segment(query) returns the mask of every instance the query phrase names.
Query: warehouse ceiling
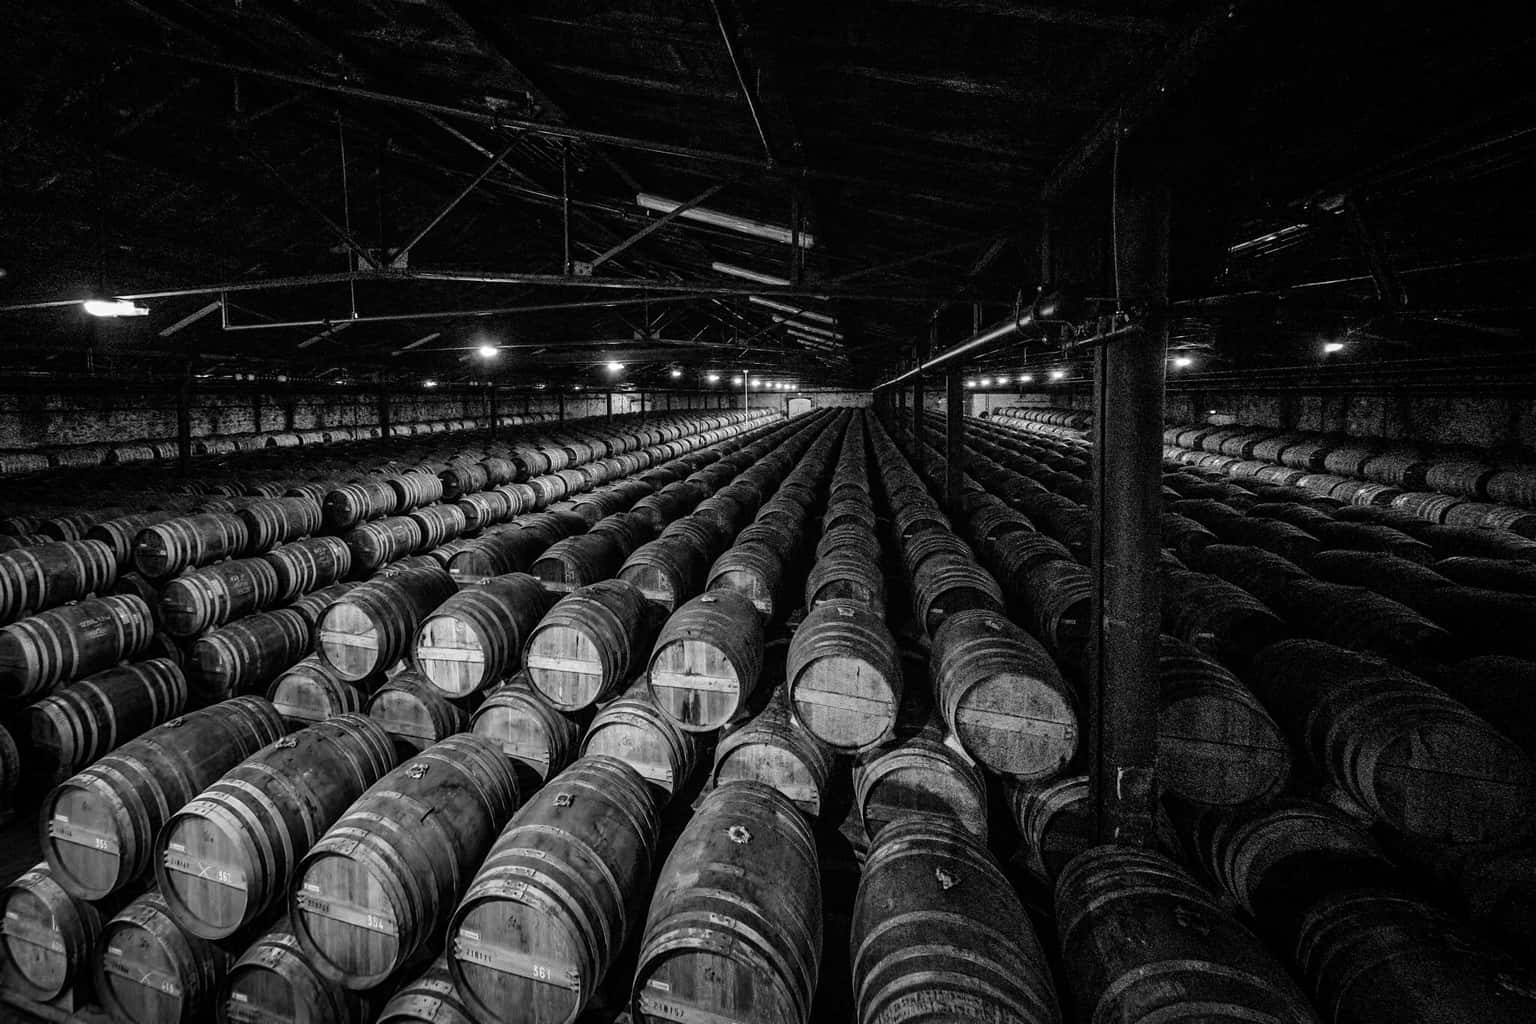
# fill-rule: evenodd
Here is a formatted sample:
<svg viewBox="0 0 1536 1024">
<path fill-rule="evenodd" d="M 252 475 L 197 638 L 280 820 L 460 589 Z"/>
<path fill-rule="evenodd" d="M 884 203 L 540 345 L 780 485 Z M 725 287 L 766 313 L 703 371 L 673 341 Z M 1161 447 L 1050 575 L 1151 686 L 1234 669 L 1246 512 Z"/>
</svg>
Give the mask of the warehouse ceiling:
<svg viewBox="0 0 1536 1024">
<path fill-rule="evenodd" d="M 869 385 L 910 364 L 917 344 L 947 345 L 1030 304 L 1046 284 L 1084 321 L 1112 298 L 1110 201 L 1118 136 L 1149 154 L 1173 186 L 1174 344 L 1221 369 L 1287 361 L 1328 334 L 1384 355 L 1509 351 L 1529 340 L 1532 118 L 1531 31 L 1515 10 L 1426 23 L 1410 3 L 1009 0 L 623 0 L 617 2 L 442 0 L 63 0 L 3 5 L 12 45 L 0 78 L 5 187 L 0 199 L 0 304 L 72 303 L 0 316 L 0 354 L 8 369 L 145 373 L 291 373 L 331 379 L 492 379 L 509 384 L 614 380 L 687 384 L 741 367 L 804 383 Z M 982 360 L 997 369 L 1061 361 L 1058 333 Z M 138 295 L 148 317 L 112 320 L 85 316 L 79 299 Z M 1048 206 L 1052 259 L 1041 260 Z M 669 221 L 661 210 L 698 203 Z"/>
</svg>

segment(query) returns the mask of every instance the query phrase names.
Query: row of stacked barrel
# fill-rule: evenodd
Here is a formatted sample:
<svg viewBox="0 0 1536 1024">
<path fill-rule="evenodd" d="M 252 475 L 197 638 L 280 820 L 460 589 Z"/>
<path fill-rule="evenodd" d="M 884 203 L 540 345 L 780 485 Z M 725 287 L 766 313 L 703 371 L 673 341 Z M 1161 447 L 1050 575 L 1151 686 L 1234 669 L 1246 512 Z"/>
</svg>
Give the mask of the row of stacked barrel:
<svg viewBox="0 0 1536 1024">
<path fill-rule="evenodd" d="M 1530 600 L 1431 589 L 1418 564 L 1382 552 L 1380 534 L 1340 530 L 1309 550 L 1305 569 L 1268 550 L 1268 528 L 1238 525 L 1231 515 L 1210 518 L 1210 530 L 1183 514 L 1194 510 L 1179 488 L 1209 483 L 1170 465 L 1164 523 L 1162 650 L 1157 772 L 1167 816 L 1157 829 L 1211 890 L 1232 901 L 1277 954 L 1292 959 L 1326 1017 L 1337 1020 L 1519 1019 L 1531 1013 L 1526 977 L 1497 946 L 1528 962 L 1533 956 L 1531 812 L 1536 795 L 1528 696 L 1535 666 L 1496 656 L 1446 663 L 1491 641 L 1477 619 L 1505 603 L 1527 614 Z M 962 507 L 975 547 L 1005 581 L 1010 613 L 1042 640 L 1070 679 L 1084 669 L 1083 629 L 1089 613 L 1091 582 L 1081 564 L 1083 510 L 1052 488 L 1085 497 L 1090 454 L 1083 446 L 970 419 Z M 1078 812 L 1087 780 L 1064 777 L 1012 788 L 1025 865 L 1042 885 L 1054 885 L 1058 922 L 1076 917 L 1061 901 L 1082 880 L 1067 861 L 1084 847 L 1088 823 Z M 1376 581 L 1406 573 L 1439 596 L 1441 626 L 1357 584 Z M 1180 882 L 1181 900 L 1165 902 L 1136 891 L 1129 864 L 1124 877 L 1100 899 L 1130 901 L 1156 913 L 1209 895 Z M 1259 520 L 1307 493 L 1224 494 Z M 1400 991 L 1420 975 L 1450 978 L 1429 1006 L 1406 1008 Z M 936 491 L 943 485 L 943 455 L 931 446 L 920 454 Z M 1133 870 L 1163 888 L 1173 885 L 1165 866 Z M 1487 601 L 1476 615 L 1452 613 L 1455 600 Z M 1526 684 L 1515 688 L 1508 674 L 1518 663 Z M 1064 956 L 1073 956 L 1071 936 L 1062 934 Z"/>
<path fill-rule="evenodd" d="M 1176 424 L 1164 429 L 1164 459 L 1199 468 L 1216 470 L 1239 481 L 1249 480 L 1298 486 L 1319 497 L 1334 498 L 1346 504 L 1386 506 L 1403 510 L 1435 524 L 1512 531 L 1530 539 L 1536 535 L 1536 463 L 1502 456 L 1497 452 L 1463 445 L 1439 445 L 1305 431 L 1287 431 L 1248 425 Z M 997 411 L 996 421 L 1048 436 L 1082 438 L 1092 415 L 1068 410 L 1021 409 Z M 1057 421 L 1077 423 L 1076 434 L 1061 434 Z"/>
<path fill-rule="evenodd" d="M 506 735 L 505 724 L 528 733 L 525 717 L 475 716 L 495 740 L 458 736 L 433 745 L 433 737 L 409 730 L 389 732 L 390 717 L 338 714 L 281 740 L 278 708 L 256 697 L 236 697 L 154 729 L 53 791 L 43 813 L 46 861 L 10 889 L 6 932 L 13 982 L 41 997 L 61 990 L 97 949 L 98 998 L 119 1018 L 202 1020 L 227 976 L 229 1019 L 355 1019 L 354 989 L 376 991 L 414 966 L 412 953 L 439 930 L 491 838 L 515 806 L 519 770 L 532 767 L 535 779 L 558 772 L 574 754 Z M 422 622 L 411 660 L 419 668 L 417 690 L 443 684 L 462 697 L 466 677 L 457 664 L 507 655 L 456 642 L 492 634 L 457 634 L 442 625 L 471 608 L 475 595 L 518 590 L 530 605 L 508 610 L 538 623 L 551 639 L 544 647 L 522 631 L 510 646 L 515 665 L 524 638 L 530 639 L 529 676 L 504 688 L 545 706 L 547 719 L 584 714 L 644 650 L 636 646 L 616 662 L 578 642 L 567 657 L 539 659 L 533 650 L 569 648 L 572 636 L 652 636 L 671 603 L 699 585 L 684 555 L 636 562 L 643 569 L 611 583 L 578 584 L 561 605 L 585 609 L 562 617 L 549 607 L 534 576 L 507 576 L 475 584 L 433 611 L 434 622 Z M 642 681 L 626 715 L 626 699 L 609 702 L 592 723 L 582 748 L 590 755 L 560 779 L 565 789 L 545 803 L 573 807 L 574 825 L 606 845 L 588 854 L 610 861 L 592 867 L 594 913 L 603 913 L 604 878 L 632 889 L 649 885 L 656 813 L 647 776 L 659 783 L 654 792 L 665 795 L 690 774 L 691 761 L 666 776 L 651 770 L 634 737 L 668 731 L 693 756 L 684 726 L 700 728 L 692 709 L 675 725 L 657 711 Z M 633 512 L 637 530 L 658 520 L 685 526 L 652 541 L 659 556 L 669 536 L 716 545 L 759 508 L 760 496 L 794 462 L 826 417 L 791 424 L 729 456 L 719 472 L 699 474 Z M 530 935 L 533 953 L 512 957 L 511 978 L 521 977 L 538 1006 L 565 1007 L 535 1019 L 568 1019 L 591 994 L 563 971 L 552 976 L 539 966 L 560 955 L 593 987 L 617 949 L 603 944 L 607 921 L 569 922 L 574 931 Z M 711 575 L 714 589 L 691 604 L 724 604 L 735 618 L 710 636 L 742 637 L 737 651 L 762 643 L 758 613 L 726 558 Z M 317 647 L 323 669 L 345 679 L 356 675 L 357 646 L 323 630 Z M 764 522 L 802 515 L 805 495 L 813 494 L 814 473 L 800 472 L 785 498 L 761 503 Z M 690 644 L 687 604 L 655 645 L 655 676 Z M 278 924 L 233 965 L 229 942 L 263 928 L 286 903 L 292 925 Z M 153 866 L 159 886 L 103 925 L 103 905 L 130 894 Z M 555 829 L 534 823 L 504 846 L 522 864 L 529 845 Z M 40 913 L 64 920 L 69 942 L 38 942 Z M 432 981 L 407 987 L 384 1018 L 410 1013 Z M 400 813 L 408 812 L 414 833 L 428 814 L 439 813 L 416 845 L 401 843 Z M 305 849 L 334 822 L 335 848 L 316 844 L 307 861 L 319 864 L 312 875 L 297 864 Z M 379 583 L 449 577 L 443 568 L 413 567 Z M 373 892 L 359 880 L 382 866 L 404 877 Z M 592 617 L 605 592 L 628 600 L 617 616 Z M 583 951 L 559 943 L 601 926 L 596 950 Z M 465 960 L 500 947 L 460 934 Z M 742 699 L 754 686 L 753 662 L 740 662 Z M 506 986 L 506 965 L 497 960 L 486 984 Z M 622 845 L 616 828 L 633 825 L 636 847 Z M 479 894 L 494 905 L 505 896 L 496 885 Z M 220 773 L 269 739 L 254 756 L 219 779 Z M 574 871 L 585 848 L 564 849 Z M 609 914 L 633 909 L 627 892 Z M 628 760 L 608 759 L 599 752 L 607 744 Z M 378 782 L 403 755 L 410 764 Z M 138 813 L 114 814 L 125 799 Z"/>
<path fill-rule="evenodd" d="M 493 438 L 489 432 L 365 440 L 328 448 L 269 448 L 200 459 L 186 477 L 170 464 L 107 466 L 86 472 L 60 470 L 9 481 L 8 515 L 0 518 L 0 549 L 59 539 L 74 539 L 85 529 L 76 520 L 100 521 L 132 511 L 161 510 L 185 513 L 207 498 L 267 498 L 284 496 L 294 484 L 421 471 L 436 473 L 443 465 L 514 459 L 519 451 L 531 449 L 552 453 L 561 468 L 568 460 L 583 460 L 576 445 L 596 437 L 611 454 L 675 439 L 688 423 L 732 423 L 739 413 L 688 417 L 682 413 L 659 416 L 627 416 L 580 420 L 515 432 L 510 439 Z M 492 475 L 501 471 L 493 461 Z"/>
<path fill-rule="evenodd" d="M 60 470 L 120 466 L 141 467 L 158 463 L 174 463 L 179 457 L 179 445 L 175 439 L 146 438 L 112 443 L 100 443 L 16 450 L 0 453 L 0 476 L 18 476 Z M 316 447 L 379 438 L 383 434 L 378 426 L 358 427 L 339 425 L 330 428 L 193 437 L 190 448 L 191 457 L 220 456 L 277 448 Z M 482 422 L 473 418 L 394 425 L 389 436 L 407 436 L 480 430 Z M 520 424 L 542 422 L 552 417 L 534 415 L 512 417 Z"/>
<path fill-rule="evenodd" d="M 1082 411 L 1047 407 L 1019 406 L 992 410 L 990 416 L 1002 422 L 1026 426 L 1032 433 L 1072 440 L 1081 440 L 1092 423 L 1092 414 Z"/>
<path fill-rule="evenodd" d="M 69 684 L 108 671 L 107 692 L 134 703 L 140 676 L 111 668 L 123 659 L 164 658 L 184 669 L 194 706 L 264 686 L 310 651 L 319 615 L 360 576 L 412 555 L 438 565 L 462 548 L 480 549 L 528 524 L 530 537 L 575 528 L 581 511 L 681 476 L 719 456 L 711 447 L 765 422 L 763 414 L 703 418 L 668 417 L 615 434 L 604 430 L 537 434 L 509 447 L 460 449 L 387 475 L 360 477 L 353 482 L 291 478 L 272 495 L 200 498 L 199 511 L 181 516 L 165 510 L 101 517 L 84 511 L 51 516 L 40 524 L 49 539 L 0 553 L 0 692 L 11 709 L 5 723 L 25 739 L 44 714 L 23 709 Z M 21 770 L 50 785 L 95 748 L 49 728 L 22 760 Z M 43 708 L 48 716 L 106 714 L 98 700 L 87 709 L 72 707 L 80 693 L 71 692 Z M 0 770 L 0 800 L 10 794 L 19 773 Z M 660 474 L 656 484 L 641 482 L 638 473 Z"/>
<path fill-rule="evenodd" d="M 61 470 L 132 465 L 138 467 L 160 463 L 175 463 L 179 457 L 178 440 L 149 438 L 122 442 L 46 447 L 0 452 L 0 476 L 18 476 Z M 213 457 L 271 449 L 316 448 L 385 437 L 379 426 L 336 425 L 315 429 L 201 436 L 192 438 L 190 452 L 193 458 Z M 489 429 L 486 418 L 461 418 L 391 424 L 387 436 L 394 438 L 468 432 Z M 549 422 L 556 417 L 547 413 L 503 414 L 496 419 L 498 427 L 512 427 Z"/>
</svg>

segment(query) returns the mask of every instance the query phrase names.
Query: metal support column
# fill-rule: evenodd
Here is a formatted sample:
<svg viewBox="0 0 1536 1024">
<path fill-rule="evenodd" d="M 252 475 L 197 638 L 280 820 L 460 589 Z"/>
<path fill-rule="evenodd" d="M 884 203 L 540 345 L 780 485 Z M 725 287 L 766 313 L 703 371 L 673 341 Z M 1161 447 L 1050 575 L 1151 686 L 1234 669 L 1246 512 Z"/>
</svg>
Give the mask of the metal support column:
<svg viewBox="0 0 1536 1024">
<path fill-rule="evenodd" d="M 189 359 L 186 363 L 182 379 L 178 387 L 176 403 L 178 475 L 183 478 L 189 477 L 192 445 L 191 432 L 191 416 L 190 411 L 193 380 L 193 364 Z"/>
<path fill-rule="evenodd" d="M 1166 325 L 1155 312 L 1166 300 L 1168 277 L 1169 195 L 1167 187 L 1149 180 L 1143 172 L 1118 185 L 1115 200 L 1117 279 L 1123 308 L 1152 310 L 1151 327 L 1125 333 L 1101 346 L 1095 361 L 1092 539 L 1093 608 L 1089 671 L 1090 787 L 1100 841 L 1143 846 L 1150 841 L 1156 805 L 1155 769 L 1160 617 L 1159 579 L 1161 458 Z"/>
<path fill-rule="evenodd" d="M 377 416 L 381 438 L 388 438 L 391 432 L 390 405 L 387 387 L 381 384 L 377 394 Z"/>
<path fill-rule="evenodd" d="M 614 413 L 613 405 L 614 393 L 610 390 L 606 395 L 606 416 L 608 421 L 612 420 Z"/>
<path fill-rule="evenodd" d="M 565 395 L 563 391 L 557 391 L 557 420 L 562 423 L 565 419 Z"/>
<path fill-rule="evenodd" d="M 964 443 L 964 398 L 959 368 L 951 368 L 946 377 L 945 487 L 945 499 L 951 515 L 958 515 L 965 468 Z"/>
</svg>

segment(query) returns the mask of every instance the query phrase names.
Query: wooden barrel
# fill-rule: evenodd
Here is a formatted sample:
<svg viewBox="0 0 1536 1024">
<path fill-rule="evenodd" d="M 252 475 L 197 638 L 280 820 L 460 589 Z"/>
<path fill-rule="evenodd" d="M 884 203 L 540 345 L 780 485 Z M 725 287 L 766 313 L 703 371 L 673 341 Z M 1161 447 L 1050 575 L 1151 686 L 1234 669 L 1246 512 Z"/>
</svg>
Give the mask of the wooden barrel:
<svg viewBox="0 0 1536 1024">
<path fill-rule="evenodd" d="M 167 520 L 145 528 L 135 536 L 133 551 L 134 567 L 148 579 L 159 580 L 173 576 L 185 569 L 240 555 L 248 549 L 249 535 L 246 523 L 233 513 L 204 513 Z"/>
<path fill-rule="evenodd" d="M 447 698 L 419 672 L 405 670 L 389 678 L 367 701 L 364 712 L 390 735 L 402 757 L 408 757 L 451 736 L 468 730 L 469 716 L 465 710 Z"/>
<path fill-rule="evenodd" d="M 269 551 L 281 545 L 318 532 L 322 524 L 322 511 L 319 505 L 308 497 L 279 497 L 253 503 L 235 513 L 245 522 L 249 535 L 249 550 L 256 553 Z"/>
<path fill-rule="evenodd" d="M 976 608 L 952 614 L 933 635 L 931 660 L 937 707 L 957 741 L 971 757 L 994 772 L 1022 779 L 1038 779 L 1058 774 L 1076 753 L 1080 737 L 1077 700 L 1044 648 L 1024 631 L 996 612 Z"/>
<path fill-rule="evenodd" d="M 1268 603 L 1300 634 L 1316 637 L 1349 649 L 1371 652 L 1392 660 L 1416 664 L 1447 660 L 1456 645 L 1449 632 L 1406 605 L 1383 596 L 1371 589 L 1306 578 L 1289 581 Z"/>
<path fill-rule="evenodd" d="M 272 605 L 277 599 L 279 584 L 274 566 L 262 558 L 229 559 L 216 565 L 188 572 L 167 582 L 161 592 L 160 623 L 165 632 L 176 637 L 187 638 Z"/>
<path fill-rule="evenodd" d="M 193 643 L 188 678 L 192 694 L 199 702 L 208 703 L 250 692 L 262 692 L 277 675 L 301 659 L 310 646 L 312 631 L 302 616 L 294 609 L 280 609 L 247 616 L 203 635 Z"/>
<path fill-rule="evenodd" d="M 824 742 L 838 750 L 855 752 L 869 749 L 885 741 L 894 730 L 903 683 L 892 638 L 881 615 L 855 602 L 829 601 L 810 611 L 792 636 L 787 655 L 786 678 L 795 719 Z"/>
<path fill-rule="evenodd" d="M 779 610 L 779 594 L 785 567 L 784 556 L 764 543 L 746 542 L 738 539 L 737 543 L 718 558 L 707 574 L 706 590 L 731 592 L 739 595 L 751 602 L 765 627 L 775 619 Z"/>
<path fill-rule="evenodd" d="M 352 567 L 351 550 L 340 537 L 322 536 L 285 544 L 261 556 L 273 567 L 277 577 L 277 601 L 284 601 L 331 585 L 350 574 Z"/>
<path fill-rule="evenodd" d="M 1066 970 L 1079 1019 L 1145 1021 L 1177 1018 L 1197 1005 L 1206 1019 L 1272 1021 L 1278 1024 L 1314 1024 L 1317 1019 L 1305 997 L 1259 940 L 1227 913 L 1182 869 L 1160 853 L 1103 845 L 1079 855 L 1064 870 L 1056 885 L 1056 917 Z"/>
<path fill-rule="evenodd" d="M 855 806 L 866 835 L 873 837 L 891 823 L 917 816 L 939 816 L 958 823 L 984 843 L 987 835 L 985 778 L 975 766 L 944 744 L 937 730 L 928 729 L 897 743 L 865 755 L 852 769 Z"/>
<path fill-rule="evenodd" d="M 68 991 L 88 970 L 105 919 L 100 908 L 71 895 L 55 880 L 46 862 L 34 865 L 0 890 L 0 980 L 28 998 L 43 1003 Z"/>
<path fill-rule="evenodd" d="M 396 764 L 393 745 L 382 729 L 362 715 L 350 714 L 316 724 L 275 741 L 235 767 L 169 818 L 156 839 L 155 877 L 170 914 L 183 929 L 204 939 L 225 939 L 255 921 L 282 901 L 300 858 L 355 800 Z"/>
<path fill-rule="evenodd" d="M 1262 648 L 1289 635 L 1289 629 L 1275 613 L 1246 590 L 1217 576 L 1179 569 L 1166 569 L 1162 574 L 1162 626 L 1166 632 L 1224 663 L 1240 669 Z"/>
<path fill-rule="evenodd" d="M 371 572 L 408 555 L 424 551 L 422 528 L 418 520 L 409 516 L 393 516 L 365 523 L 345 535 L 345 541 L 350 551 L 353 565 L 361 572 Z"/>
<path fill-rule="evenodd" d="M 455 581 L 470 581 L 517 572 L 524 572 L 553 541 L 541 532 L 511 524 L 499 531 L 473 540 L 466 549 L 451 557 L 448 568 Z"/>
<path fill-rule="evenodd" d="M 657 631 L 658 617 L 638 587 L 621 579 L 605 581 L 578 589 L 557 602 L 529 635 L 524 658 L 532 684 L 555 706 L 563 710 L 580 710 L 614 694 L 637 670 Z"/>
<path fill-rule="evenodd" d="M 1061 660 L 1069 664 L 1079 663 L 1086 645 L 1091 619 L 1092 584 L 1089 570 L 1075 561 L 1057 561 L 1041 562 L 1026 576 L 1013 578 L 1015 598 L 1029 615 L 1034 634 Z"/>
<path fill-rule="evenodd" d="M 719 787 L 705 798 L 663 865 L 650 906 L 634 982 L 633 1012 L 637 1023 L 701 1020 L 769 1021 L 808 1024 L 822 950 L 822 891 L 816 847 L 812 834 L 794 803 L 769 786 L 745 781 Z"/>
<path fill-rule="evenodd" d="M 442 495 L 444 500 L 455 501 L 465 494 L 481 491 L 491 484 L 490 475 L 486 466 L 481 463 L 467 463 L 451 466 L 438 474 L 442 485 Z"/>
<path fill-rule="evenodd" d="M 317 628 L 321 617 L 329 606 L 362 584 L 352 582 L 340 582 L 305 594 L 293 600 L 287 607 L 296 612 L 302 617 L 312 632 Z M 407 566 L 390 567 L 395 571 L 400 571 Z"/>
<path fill-rule="evenodd" d="M 124 743 L 183 712 L 189 688 L 180 667 L 164 658 L 102 671 L 64 688 L 26 709 L 30 742 L 27 770 L 30 777 L 51 787 Z"/>
<path fill-rule="evenodd" d="M 730 592 L 706 593 L 687 602 L 667 619 L 656 641 L 647 670 L 652 695 L 658 707 L 687 731 L 708 732 L 719 728 L 743 712 L 757 686 L 764 664 L 764 637 L 762 623 L 750 601 Z"/>
<path fill-rule="evenodd" d="M 425 972 L 398 989 L 384 1006 L 374 1024 L 480 1024 L 470 1013 L 469 1007 L 460 996 L 450 974 L 445 956 L 440 956 Z"/>
<path fill-rule="evenodd" d="M 84 538 L 88 529 L 98 521 L 99 513 L 92 511 L 79 511 L 53 516 L 39 523 L 37 532 L 55 541 L 76 541 Z"/>
<path fill-rule="evenodd" d="M 646 902 L 661 824 L 648 786 L 626 763 L 610 757 L 588 756 L 563 771 L 518 811 L 491 849 L 459 905 L 448 928 L 450 969 L 459 992 L 478 1019 L 516 1024 L 571 1024 L 591 1001 Z"/>
<path fill-rule="evenodd" d="M 796 723 L 787 706 L 781 688 L 758 715 L 722 736 L 716 748 L 712 779 L 716 786 L 743 780 L 757 781 L 771 786 L 786 796 L 811 817 L 819 816 L 829 797 L 834 771 L 833 753 L 813 735 Z"/>
<path fill-rule="evenodd" d="M 255 697 L 242 697 L 176 718 L 119 747 L 48 793 L 40 814 L 43 853 L 58 882 L 79 898 L 98 899 L 122 889 L 149 870 L 155 836 L 168 816 L 236 764 L 283 735 L 281 720 L 268 701 Z"/>
<path fill-rule="evenodd" d="M 146 602 L 134 595 L 115 595 L 48 610 L 0 629 L 0 698 L 35 698 L 45 695 L 59 683 L 81 678 L 138 655 L 147 648 L 154 630 L 153 616 Z"/>
<path fill-rule="evenodd" d="M 884 580 L 878 553 L 872 555 L 860 548 L 849 546 L 829 550 L 819 556 L 808 574 L 804 591 L 804 598 L 807 608 L 813 608 L 825 601 L 856 601 L 878 611 L 883 609 L 886 598 Z"/>
<path fill-rule="evenodd" d="M 115 580 L 118 570 L 117 560 L 111 548 L 100 540 L 80 540 L 37 545 L 0 552 L 0 624 L 8 623 L 29 614 L 81 598 L 88 594 L 103 593 Z"/>
<path fill-rule="evenodd" d="M 1194 823 L 1190 843 L 1207 871 L 1240 908 L 1257 919 L 1260 926 L 1282 942 L 1290 942 L 1289 922 L 1313 900 L 1332 890 L 1356 886 L 1361 878 L 1385 889 L 1398 888 L 1406 879 L 1365 830 L 1365 825 L 1328 804 L 1288 797 L 1274 803 L 1232 813 L 1202 814 Z"/>
<path fill-rule="evenodd" d="M 694 735 L 682 730 L 674 719 L 662 713 L 652 700 L 646 680 L 642 676 L 621 696 L 605 704 L 595 715 L 582 741 L 581 753 L 612 756 L 624 761 L 659 791 L 664 802 L 676 796 L 692 777 L 699 760 L 698 741 Z"/>
<path fill-rule="evenodd" d="M 1160 701 L 1157 722 L 1157 774 L 1164 788 L 1196 805 L 1229 807 L 1272 798 L 1283 790 L 1290 776 L 1290 744 L 1258 699 L 1235 676 L 1188 645 L 1164 635 L 1159 652 Z"/>
<path fill-rule="evenodd" d="M 441 479 L 431 472 L 408 472 L 385 476 L 382 481 L 390 488 L 394 495 L 393 512 L 403 514 L 417 508 L 429 505 L 442 499 L 443 495 L 443 488 Z"/>
<path fill-rule="evenodd" d="M 465 532 L 474 532 L 496 524 L 508 521 L 518 511 L 523 510 L 521 506 L 515 506 L 512 497 L 501 488 L 464 495 L 458 499 L 457 504 L 465 519 Z"/>
<path fill-rule="evenodd" d="M 1055 1024 L 1060 1018 L 1049 962 L 1014 889 L 982 844 L 943 818 L 918 818 L 890 824 L 872 844 L 862 870 L 853 910 L 850 946 L 854 1004 L 860 1022 L 919 1020 L 1016 1022 L 1020 1024 Z"/>
<path fill-rule="evenodd" d="M 1089 799 L 1088 778 L 1082 774 L 1048 781 L 1011 785 L 1008 790 L 1008 803 L 1023 843 L 1024 861 L 1031 875 L 1044 886 L 1052 887 L 1063 869 L 1072 859 L 1097 843 L 1097 829 Z"/>
<path fill-rule="evenodd" d="M 442 930 L 469 880 L 519 801 L 516 783 L 508 761 L 492 742 L 467 734 L 452 737 L 420 753 L 384 777 L 352 805 L 301 861 L 292 894 L 290 917 L 300 943 L 318 972 L 354 992 L 373 988 L 388 980 Z"/>
<path fill-rule="evenodd" d="M 530 566 L 529 573 L 543 582 L 549 590 L 565 592 L 612 577 L 617 573 L 629 552 L 608 531 L 594 531 L 563 539 L 550 546 Z"/>
<path fill-rule="evenodd" d="M 1273 645 L 1256 658 L 1247 679 L 1295 743 L 1307 752 L 1314 765 L 1362 807 L 1407 836 L 1447 843 L 1473 843 L 1508 838 L 1528 832 L 1536 805 L 1536 765 L 1512 740 L 1435 687 L 1400 669 L 1330 644 L 1309 640 L 1288 640 Z"/>
<path fill-rule="evenodd" d="M 421 620 L 456 592 L 451 577 L 434 562 L 430 567 L 415 568 L 368 581 L 335 600 L 322 614 L 316 629 L 315 650 L 332 670 L 343 679 L 360 680 L 383 671 L 403 658 L 409 651 Z"/>
<path fill-rule="evenodd" d="M 1529 970 L 1488 946 L 1481 936 L 1442 911 L 1412 896 L 1392 892 L 1347 890 L 1324 897 L 1305 909 L 1296 942 L 1296 960 L 1320 1008 L 1333 1020 L 1385 1020 L 1406 1022 L 1465 1021 L 1486 1024 L 1521 1024 L 1536 1018 L 1536 993 Z"/>
<path fill-rule="evenodd" d="M 273 682 L 266 694 L 291 731 L 344 714 L 361 712 L 366 700 L 365 684 L 346 680 L 338 676 L 316 655 L 311 654 L 283 671 Z"/>
<path fill-rule="evenodd" d="M 369 520 L 389 514 L 395 508 L 396 498 L 394 492 L 384 481 L 375 478 L 344 485 L 326 494 L 323 508 L 326 524 L 334 530 L 349 529 Z"/>
<path fill-rule="evenodd" d="M 575 760 L 586 723 L 585 718 L 566 714 L 553 707 L 531 686 L 525 673 L 520 673 L 492 691 L 470 719 L 469 730 L 498 744 L 514 766 L 522 790 L 531 791 Z"/>
<path fill-rule="evenodd" d="M 152 891 L 141 896 L 103 926 L 94 976 L 96 996 L 115 1021 L 137 1024 L 200 1024 L 212 1019 L 232 956 L 212 943 L 186 933 L 175 924 L 159 894 Z"/>
<path fill-rule="evenodd" d="M 420 530 L 421 537 L 417 551 L 425 551 L 439 546 L 465 533 L 467 521 L 463 511 L 453 504 L 440 504 L 414 510 L 407 517 L 416 522 Z"/>
<path fill-rule="evenodd" d="M 220 1024 L 275 1024 L 279 1021 L 303 1022 L 307 1024 L 365 1024 L 369 1019 L 367 1000 L 323 978 L 311 964 L 285 918 L 252 943 L 228 970 L 225 996 L 219 1007 Z"/>
<path fill-rule="evenodd" d="M 423 619 L 415 635 L 411 658 L 412 665 L 434 685 L 452 698 L 479 692 L 516 671 L 524 644 L 554 601 L 536 577 L 518 572 L 489 578 L 451 596 Z"/>
<path fill-rule="evenodd" d="M 669 614 L 702 589 L 705 572 L 712 558 L 708 550 L 695 536 L 664 535 L 635 549 L 620 569 L 618 578 L 633 585 L 643 596 Z"/>
</svg>

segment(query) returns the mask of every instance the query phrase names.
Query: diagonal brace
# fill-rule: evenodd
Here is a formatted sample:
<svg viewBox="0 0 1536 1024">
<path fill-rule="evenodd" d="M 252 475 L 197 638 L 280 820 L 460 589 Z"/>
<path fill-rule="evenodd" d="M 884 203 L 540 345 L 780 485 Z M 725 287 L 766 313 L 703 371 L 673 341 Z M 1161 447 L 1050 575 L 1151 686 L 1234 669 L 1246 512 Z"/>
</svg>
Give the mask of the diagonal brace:
<svg viewBox="0 0 1536 1024">
<path fill-rule="evenodd" d="M 594 270 L 603 263 L 625 251 L 640 241 L 674 221 L 687 212 L 700 205 L 728 186 L 731 182 L 719 182 L 655 220 L 591 260 L 588 266 Z"/>
<path fill-rule="evenodd" d="M 397 269 L 404 268 L 409 252 L 420 242 L 488 177 L 509 156 L 520 140 L 513 140 L 500 153 L 493 157 L 486 167 L 455 196 L 403 246 L 392 257 L 391 266 Z"/>
</svg>

